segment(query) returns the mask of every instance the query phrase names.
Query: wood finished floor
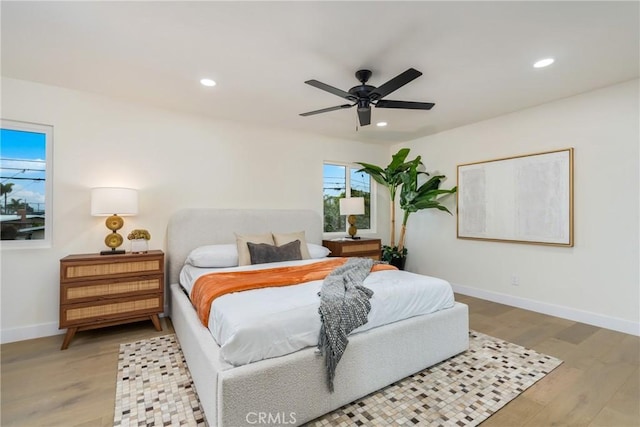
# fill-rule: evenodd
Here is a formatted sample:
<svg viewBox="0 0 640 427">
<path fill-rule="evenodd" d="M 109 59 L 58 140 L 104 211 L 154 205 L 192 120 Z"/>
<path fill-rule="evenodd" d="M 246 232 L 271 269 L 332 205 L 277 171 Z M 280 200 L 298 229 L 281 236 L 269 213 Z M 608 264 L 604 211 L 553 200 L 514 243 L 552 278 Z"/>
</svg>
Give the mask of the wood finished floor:
<svg viewBox="0 0 640 427">
<path fill-rule="evenodd" d="M 633 336 L 457 294 L 456 299 L 470 306 L 470 328 L 563 359 L 563 364 L 482 424 L 483 427 L 508 426 L 600 426 L 605 427 L 640 426 L 640 338 Z M 66 351 L 59 351 L 63 335 L 1 345 L 1 426 L 112 426 L 119 344 L 174 332 L 171 323 L 165 317 L 162 332 L 155 331 L 150 321 L 79 333 Z"/>
</svg>

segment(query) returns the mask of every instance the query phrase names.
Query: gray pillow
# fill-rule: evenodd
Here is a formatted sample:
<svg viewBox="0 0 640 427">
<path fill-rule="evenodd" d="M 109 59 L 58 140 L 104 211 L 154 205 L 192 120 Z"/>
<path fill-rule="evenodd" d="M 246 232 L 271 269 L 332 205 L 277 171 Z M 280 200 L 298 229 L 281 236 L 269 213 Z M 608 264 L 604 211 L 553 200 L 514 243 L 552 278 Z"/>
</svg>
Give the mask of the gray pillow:
<svg viewBox="0 0 640 427">
<path fill-rule="evenodd" d="M 296 240 L 280 246 L 271 245 L 264 243 L 257 243 L 247 242 L 250 256 L 251 264 L 257 264 L 295 260 L 301 260 L 302 258 L 300 247 L 300 240 Z"/>
</svg>

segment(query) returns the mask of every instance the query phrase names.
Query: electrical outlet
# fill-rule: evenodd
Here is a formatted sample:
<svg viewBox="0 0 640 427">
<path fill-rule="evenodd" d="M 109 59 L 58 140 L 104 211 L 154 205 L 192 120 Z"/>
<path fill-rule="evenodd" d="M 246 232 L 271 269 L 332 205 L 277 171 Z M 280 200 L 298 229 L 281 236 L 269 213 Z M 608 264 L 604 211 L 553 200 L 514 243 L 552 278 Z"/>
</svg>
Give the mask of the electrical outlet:
<svg viewBox="0 0 640 427">
<path fill-rule="evenodd" d="M 512 275 L 511 278 L 511 285 L 514 286 L 519 286 L 519 277 L 516 275 Z"/>
</svg>

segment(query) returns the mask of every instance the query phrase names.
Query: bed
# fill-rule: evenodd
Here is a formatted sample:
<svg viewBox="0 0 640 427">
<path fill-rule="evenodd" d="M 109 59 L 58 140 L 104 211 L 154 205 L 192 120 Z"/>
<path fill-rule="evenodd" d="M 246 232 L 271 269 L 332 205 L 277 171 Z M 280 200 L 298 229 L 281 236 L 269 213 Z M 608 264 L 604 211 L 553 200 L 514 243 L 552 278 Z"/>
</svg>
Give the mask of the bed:
<svg viewBox="0 0 640 427">
<path fill-rule="evenodd" d="M 305 210 L 263 210 L 185 209 L 177 212 L 170 219 L 167 232 L 167 266 L 170 290 L 169 312 L 208 422 L 210 426 L 272 425 L 299 425 L 309 421 L 425 368 L 460 353 L 468 348 L 468 311 L 465 305 L 457 302 L 450 308 L 429 314 L 417 316 L 350 335 L 348 348 L 337 367 L 333 393 L 329 392 L 326 382 L 324 360 L 316 354 L 316 347 L 309 347 L 285 355 L 236 366 L 222 359 L 220 348 L 209 331 L 200 321 L 187 295 L 179 283 L 180 273 L 187 257 L 193 249 L 206 245 L 235 243 L 235 232 L 250 234 L 269 232 L 280 233 L 304 230 L 307 242 L 320 244 L 322 239 L 322 219 L 317 212 Z"/>
</svg>

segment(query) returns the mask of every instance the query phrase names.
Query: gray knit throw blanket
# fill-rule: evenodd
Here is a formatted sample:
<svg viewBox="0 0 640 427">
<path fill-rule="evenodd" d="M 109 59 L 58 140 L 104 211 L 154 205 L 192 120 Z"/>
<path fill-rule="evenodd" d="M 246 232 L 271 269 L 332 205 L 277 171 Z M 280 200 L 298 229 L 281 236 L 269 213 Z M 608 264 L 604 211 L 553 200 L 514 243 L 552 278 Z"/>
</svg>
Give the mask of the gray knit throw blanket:
<svg viewBox="0 0 640 427">
<path fill-rule="evenodd" d="M 320 306 L 319 310 L 322 324 L 320 332 L 318 347 L 319 353 L 325 356 L 325 361 L 327 373 L 327 382 L 330 392 L 334 390 L 333 382 L 336 368 L 348 344 L 347 336 L 351 331 L 368 322 L 368 314 L 371 308 L 370 299 L 374 292 L 363 286 L 363 282 L 370 272 L 374 262 L 370 259 L 360 258 L 350 258 L 345 264 L 331 272 L 324 280 L 320 293 Z"/>
</svg>

